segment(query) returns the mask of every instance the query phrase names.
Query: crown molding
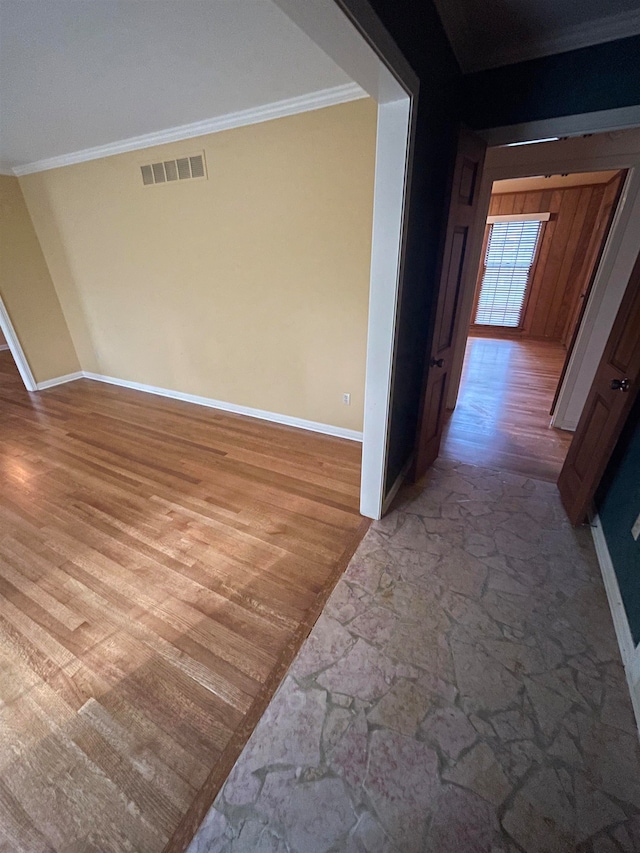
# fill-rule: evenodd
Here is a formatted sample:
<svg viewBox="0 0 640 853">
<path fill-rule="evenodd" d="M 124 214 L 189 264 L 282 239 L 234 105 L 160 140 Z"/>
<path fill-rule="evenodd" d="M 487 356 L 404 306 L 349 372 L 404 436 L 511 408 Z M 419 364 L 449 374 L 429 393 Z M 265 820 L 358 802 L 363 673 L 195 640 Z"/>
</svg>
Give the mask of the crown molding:
<svg viewBox="0 0 640 853">
<path fill-rule="evenodd" d="M 572 51 L 621 39 L 640 34 L 640 10 L 630 10 L 613 15 L 563 28 L 561 32 L 538 39 L 533 38 L 516 42 L 506 42 L 492 51 L 479 55 L 478 46 L 468 44 L 462 45 L 458 58 L 465 74 L 472 73 Z"/>
<path fill-rule="evenodd" d="M 258 107 L 227 114 L 213 118 L 180 126 L 58 156 L 37 161 L 13 168 L 13 174 L 17 177 L 129 152 L 254 124 L 365 98 L 367 94 L 361 87 L 354 83 L 349 83 L 305 95 L 274 102 Z"/>
</svg>

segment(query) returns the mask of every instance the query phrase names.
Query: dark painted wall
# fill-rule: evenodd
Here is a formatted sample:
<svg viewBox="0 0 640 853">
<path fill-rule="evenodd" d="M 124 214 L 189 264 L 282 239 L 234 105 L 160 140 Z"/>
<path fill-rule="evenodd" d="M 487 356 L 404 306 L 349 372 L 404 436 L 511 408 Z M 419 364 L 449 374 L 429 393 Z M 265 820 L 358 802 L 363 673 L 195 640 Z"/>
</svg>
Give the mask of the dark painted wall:
<svg viewBox="0 0 640 853">
<path fill-rule="evenodd" d="M 399 312 L 399 329 L 394 377 L 389 453 L 386 478 L 387 488 L 393 484 L 414 446 L 425 356 L 432 322 L 432 310 L 437 281 L 437 266 L 443 227 L 448 176 L 453 158 L 460 114 L 459 94 L 460 72 L 431 0 L 370 0 L 371 4 L 420 79 L 420 89 L 411 191 L 406 263 Z"/>
<path fill-rule="evenodd" d="M 417 132 L 411 188 L 407 254 L 400 305 L 386 484 L 389 489 L 413 450 L 427 347 L 430 341 L 437 284 L 438 263 L 445 222 L 447 190 L 460 120 L 478 129 L 640 104 L 640 36 L 568 53 L 462 77 L 431 0 L 370 0 L 371 4 L 420 79 L 421 86 L 417 119 Z"/>
<path fill-rule="evenodd" d="M 465 120 L 471 127 L 481 129 L 588 112 L 631 106 L 640 104 L 640 35 L 608 43 L 465 76 L 463 90 L 463 113 Z"/>
<path fill-rule="evenodd" d="M 627 423 L 622 437 L 615 450 L 596 500 L 605 536 L 614 567 L 635 645 L 640 644 L 640 539 L 635 541 L 630 532 L 640 512 L 640 397 Z"/>
</svg>

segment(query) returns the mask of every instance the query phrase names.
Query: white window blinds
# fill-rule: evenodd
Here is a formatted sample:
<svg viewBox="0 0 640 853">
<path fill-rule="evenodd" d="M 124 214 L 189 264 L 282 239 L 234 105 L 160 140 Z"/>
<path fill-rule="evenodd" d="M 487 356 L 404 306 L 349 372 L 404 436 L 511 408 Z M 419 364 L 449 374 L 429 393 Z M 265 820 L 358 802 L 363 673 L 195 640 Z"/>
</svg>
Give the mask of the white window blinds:
<svg viewBox="0 0 640 853">
<path fill-rule="evenodd" d="M 537 242 L 541 227 L 541 221 L 520 221 L 498 222 L 491 225 L 484 261 L 484 270 L 474 319 L 475 325 L 485 325 L 516 328 L 520 326 L 531 269 L 535 255 Z"/>
</svg>

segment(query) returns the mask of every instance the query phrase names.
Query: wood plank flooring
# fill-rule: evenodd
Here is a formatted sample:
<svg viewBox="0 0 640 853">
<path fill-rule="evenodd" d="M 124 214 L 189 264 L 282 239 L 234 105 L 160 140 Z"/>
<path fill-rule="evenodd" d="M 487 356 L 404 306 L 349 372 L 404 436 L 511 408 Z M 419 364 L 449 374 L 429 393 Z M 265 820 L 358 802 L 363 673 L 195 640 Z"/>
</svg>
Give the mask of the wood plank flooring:
<svg viewBox="0 0 640 853">
<path fill-rule="evenodd" d="M 155 853 L 184 850 L 368 525 L 358 514 L 360 445 L 84 380 L 30 395 L 25 391 L 8 352 L 0 352 L 0 851 L 14 853 Z"/>
<path fill-rule="evenodd" d="M 550 428 L 549 410 L 564 361 L 566 350 L 559 344 L 545 341 L 498 339 L 470 336 L 467 343 L 462 380 L 458 403 L 445 428 L 441 449 L 441 457 L 517 473 L 548 481 L 556 482 L 573 436 L 571 432 Z"/>
</svg>

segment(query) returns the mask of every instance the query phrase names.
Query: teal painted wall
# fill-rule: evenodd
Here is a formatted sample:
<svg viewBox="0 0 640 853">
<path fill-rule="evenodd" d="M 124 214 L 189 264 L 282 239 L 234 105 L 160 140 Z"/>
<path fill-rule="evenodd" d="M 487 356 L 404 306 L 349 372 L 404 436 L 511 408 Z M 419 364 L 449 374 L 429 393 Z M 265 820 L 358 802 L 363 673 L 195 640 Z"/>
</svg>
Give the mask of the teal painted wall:
<svg viewBox="0 0 640 853">
<path fill-rule="evenodd" d="M 635 645 L 640 644 L 640 538 L 635 542 L 631 534 L 631 529 L 640 511 L 640 405 L 636 405 L 623 436 L 615 452 L 596 500 L 607 544 L 612 560 Z"/>
<path fill-rule="evenodd" d="M 590 112 L 640 105 L 640 36 L 636 35 L 631 37 L 511 65 L 466 75 L 463 84 L 463 114 L 470 127 L 487 128 Z"/>
</svg>

